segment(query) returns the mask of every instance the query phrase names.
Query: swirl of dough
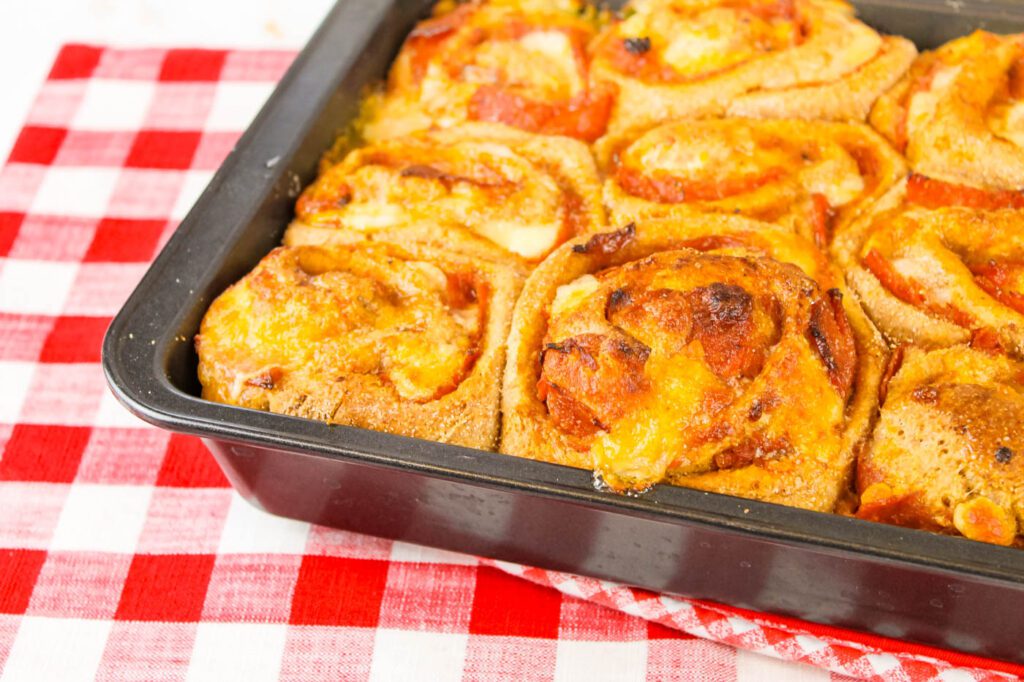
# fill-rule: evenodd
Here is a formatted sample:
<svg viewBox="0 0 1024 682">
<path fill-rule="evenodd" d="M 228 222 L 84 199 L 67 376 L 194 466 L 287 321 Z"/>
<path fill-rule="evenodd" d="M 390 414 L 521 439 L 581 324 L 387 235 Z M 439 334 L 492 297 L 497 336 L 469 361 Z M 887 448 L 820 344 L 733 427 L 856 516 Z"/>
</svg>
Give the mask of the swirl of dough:
<svg viewBox="0 0 1024 682">
<path fill-rule="evenodd" d="M 484 448 L 493 447 L 497 431 L 499 377 L 510 313 L 521 280 L 508 268 L 420 247 L 401 248 L 390 244 L 367 244 L 343 247 L 281 247 L 271 252 L 244 278 L 221 294 L 208 309 L 195 340 L 204 398 L 233 405 Z"/>
<path fill-rule="evenodd" d="M 840 277 L 812 244 L 780 228 L 735 217 L 697 215 L 685 221 L 654 220 L 565 244 L 530 275 L 514 314 L 503 392 L 502 452 L 594 469 L 604 483 L 618 491 L 641 491 L 660 481 L 820 510 L 832 510 L 850 479 L 854 447 L 865 436 L 875 406 L 885 352 L 879 338 L 853 300 L 844 295 Z"/>
<path fill-rule="evenodd" d="M 999 36 L 979 30 L 969 36 L 957 39 L 919 57 L 909 71 L 891 91 L 878 99 L 869 121 L 904 153 L 914 171 L 936 179 L 997 190 L 1018 190 L 1024 188 L 1024 45 L 1021 35 Z"/>
<path fill-rule="evenodd" d="M 604 198 L 614 224 L 647 217 L 682 215 L 698 212 L 737 214 L 783 225 L 824 247 L 831 241 L 831 235 L 886 192 L 906 171 L 900 156 L 866 125 L 822 122 L 727 119 L 666 123 L 640 134 L 608 135 L 599 145 L 598 156 L 606 176 Z"/>
<path fill-rule="evenodd" d="M 968 341 L 974 329 L 991 328 L 1007 348 L 1024 354 L 1024 210 L 1024 196 L 1016 192 L 999 192 L 952 184 L 915 174 L 897 185 L 869 211 L 836 236 L 832 251 L 847 273 L 848 280 L 879 329 L 893 341 L 938 348 Z"/>
<path fill-rule="evenodd" d="M 285 244 L 344 243 L 363 240 L 420 241 L 442 248 L 452 248 L 451 231 L 463 233 L 461 244 L 473 247 L 474 253 L 486 257 L 495 250 L 535 263 L 569 237 L 600 231 L 605 222 L 595 164 L 589 151 L 582 143 L 568 138 L 539 136 L 495 124 L 471 124 L 382 141 L 352 151 L 339 163 L 330 167 L 303 193 L 296 205 L 296 219 L 286 234 Z"/>
<path fill-rule="evenodd" d="M 586 46 L 596 32 L 597 13 L 581 0 L 476 0 L 430 18 L 413 29 L 393 65 L 378 113 L 364 131 L 369 139 L 391 137 L 435 126 L 446 127 L 465 120 L 502 123 L 534 133 L 568 136 L 591 142 L 605 131 L 614 93 L 609 85 L 590 85 Z"/>
<path fill-rule="evenodd" d="M 612 132 L 679 118 L 723 115 L 762 118 L 801 118 L 809 120 L 864 120 L 876 98 L 895 84 L 917 54 L 913 44 L 902 38 L 881 35 L 855 19 L 848 4 L 829 0 L 636 0 L 628 5 L 623 18 L 602 32 L 595 42 L 591 67 L 593 82 L 614 84 L 618 91 L 610 125 Z"/>
<path fill-rule="evenodd" d="M 857 480 L 860 502 L 857 517 L 935 531 L 960 534 L 968 538 L 1001 545 L 1024 544 L 1020 535 L 1024 526 L 1024 363 L 1009 358 L 999 346 L 994 333 L 977 333 L 971 344 L 930 351 L 914 347 L 907 348 L 893 368 L 871 444 L 859 455 Z"/>
</svg>

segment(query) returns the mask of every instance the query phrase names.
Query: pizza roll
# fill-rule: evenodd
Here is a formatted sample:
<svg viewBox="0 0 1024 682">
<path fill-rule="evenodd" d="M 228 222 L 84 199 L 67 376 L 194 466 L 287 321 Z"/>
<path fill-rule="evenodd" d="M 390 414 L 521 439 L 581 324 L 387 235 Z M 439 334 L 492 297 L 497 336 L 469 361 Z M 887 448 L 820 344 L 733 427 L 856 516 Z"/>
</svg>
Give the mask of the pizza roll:
<svg viewBox="0 0 1024 682">
<path fill-rule="evenodd" d="M 530 275 L 514 312 L 502 398 L 502 452 L 594 470 L 602 483 L 617 491 L 641 491 L 660 481 L 816 510 L 832 510 L 850 481 L 854 447 L 865 435 L 875 406 L 885 353 L 883 343 L 851 298 L 843 295 L 841 279 L 813 245 L 777 227 L 730 216 L 695 215 L 684 221 L 652 220 L 562 245 Z"/>
<path fill-rule="evenodd" d="M 1024 46 L 1021 35 L 1001 36 L 979 31 L 920 56 L 908 72 L 892 90 L 878 100 L 871 114 L 870 122 L 905 154 L 913 170 L 929 177 L 993 189 L 1013 190 L 1024 188 Z"/>
<path fill-rule="evenodd" d="M 628 133 L 606 136 L 599 145 L 598 156 L 605 175 L 604 198 L 613 224 L 650 216 L 677 216 L 700 212 L 738 214 L 783 225 L 825 247 L 833 231 L 844 225 L 906 174 L 900 155 L 866 125 L 786 120 L 770 121 L 727 119 L 723 120 L 688 120 L 661 125 L 640 134 Z"/>
<path fill-rule="evenodd" d="M 432 131 L 379 142 L 350 152 L 340 163 L 330 167 L 302 194 L 296 206 L 296 218 L 285 235 L 285 244 L 347 243 L 361 240 L 420 241 L 446 249 L 453 245 L 447 234 L 457 231 L 463 237 L 455 242 L 485 258 L 497 251 L 530 262 L 538 261 L 567 238 L 602 230 L 605 220 L 595 165 L 589 150 L 580 142 L 568 138 L 538 136 L 495 124 L 466 124 L 453 129 Z"/>
<path fill-rule="evenodd" d="M 875 99 L 897 81 L 917 54 L 913 44 L 904 38 L 883 36 L 854 18 L 851 6 L 834 0 L 634 0 L 623 13 L 623 18 L 603 31 L 594 43 L 590 74 L 595 84 L 614 84 L 618 91 L 609 126 L 613 132 L 673 119 L 724 115 L 763 118 L 801 118 L 811 120 L 865 120 Z"/>
<path fill-rule="evenodd" d="M 480 448 L 493 448 L 497 434 L 499 385 L 510 313 L 522 280 L 512 269 L 423 247 L 365 244 L 345 247 L 280 247 L 269 254 L 246 276 L 219 296 L 207 311 L 195 340 L 203 398 L 228 404 Z"/>
<path fill-rule="evenodd" d="M 848 281 L 881 331 L 894 342 L 939 347 L 966 342 L 977 328 L 992 328 L 1006 348 L 1024 354 L 1024 210 L 1024 198 L 1017 192 L 999 192 L 952 184 L 915 174 L 893 188 L 875 207 L 836 236 L 833 251 L 839 263 L 846 269 Z"/>
<path fill-rule="evenodd" d="M 1024 364 L 1007 356 L 989 333 L 979 333 L 972 344 L 931 351 L 909 347 L 893 369 L 871 445 L 859 456 L 857 482 L 860 497 L 858 517 L 916 528 L 960 534 L 968 538 L 1001 545 L 1021 544 L 1020 534 L 1024 531 Z"/>
<path fill-rule="evenodd" d="M 597 12 L 582 0 L 476 0 L 459 5 L 444 4 L 445 10 L 413 28 L 392 67 L 382 101 L 369 109 L 374 112 L 363 133 L 370 139 L 391 137 L 435 126 L 446 127 L 465 120 L 502 123 L 535 133 L 563 135 L 591 142 L 605 131 L 614 92 L 608 85 L 589 85 L 586 46 L 596 32 Z"/>
</svg>

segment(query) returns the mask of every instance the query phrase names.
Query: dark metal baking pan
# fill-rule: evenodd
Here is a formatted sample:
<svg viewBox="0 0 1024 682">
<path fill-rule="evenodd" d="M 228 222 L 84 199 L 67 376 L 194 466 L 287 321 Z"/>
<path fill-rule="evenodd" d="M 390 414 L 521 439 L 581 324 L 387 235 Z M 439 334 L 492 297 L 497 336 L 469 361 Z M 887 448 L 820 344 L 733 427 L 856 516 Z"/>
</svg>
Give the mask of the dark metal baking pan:
<svg viewBox="0 0 1024 682">
<path fill-rule="evenodd" d="M 104 341 L 103 366 L 114 393 L 133 413 L 160 427 L 203 436 L 234 486 L 252 503 L 272 513 L 371 534 L 592 576 L 881 634 L 1024 664 L 1024 555 L 1020 551 L 847 518 L 663 485 L 638 499 L 595 491 L 589 472 L 448 445 L 215 404 L 200 400 L 192 338 L 210 301 L 249 270 L 279 242 L 299 189 L 313 179 L 318 159 L 355 114 L 363 85 L 382 78 L 409 28 L 428 10 L 429 0 L 341 0 L 326 19 L 113 322 Z M 1024 5 L 968 0 L 947 3 L 868 0 L 857 3 L 864 19 L 883 31 L 903 33 L 926 49 L 981 26 L 1001 33 L 1024 30 Z"/>
</svg>

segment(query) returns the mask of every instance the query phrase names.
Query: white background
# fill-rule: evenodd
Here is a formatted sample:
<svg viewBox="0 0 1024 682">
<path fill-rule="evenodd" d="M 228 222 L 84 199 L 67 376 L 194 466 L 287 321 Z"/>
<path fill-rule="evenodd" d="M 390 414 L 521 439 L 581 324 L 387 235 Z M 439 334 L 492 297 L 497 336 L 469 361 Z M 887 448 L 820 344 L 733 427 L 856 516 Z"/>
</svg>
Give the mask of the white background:
<svg viewBox="0 0 1024 682">
<path fill-rule="evenodd" d="M 300 48 L 333 4 L 330 0 L 0 0 L 0 139 L 0 162 L 6 158 L 39 86 L 45 77 L 60 45 L 67 42 L 81 42 L 117 46 L 233 47 Z"/>
</svg>

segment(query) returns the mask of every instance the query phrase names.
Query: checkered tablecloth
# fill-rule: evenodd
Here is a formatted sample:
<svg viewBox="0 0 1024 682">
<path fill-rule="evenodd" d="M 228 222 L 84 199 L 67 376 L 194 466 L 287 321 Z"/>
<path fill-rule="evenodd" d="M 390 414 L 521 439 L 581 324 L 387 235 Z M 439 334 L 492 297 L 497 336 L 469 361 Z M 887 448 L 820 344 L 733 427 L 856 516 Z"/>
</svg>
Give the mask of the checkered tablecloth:
<svg viewBox="0 0 1024 682">
<path fill-rule="evenodd" d="M 565 680 L 830 678 L 979 680 L 1016 678 L 1024 668 L 709 604 L 665 597 L 604 582 L 467 557 L 271 517 L 252 508 L 233 492 L 200 441 L 150 428 L 127 414 L 106 390 L 99 363 L 100 341 L 107 324 L 292 59 L 292 53 L 258 51 L 122 50 L 75 45 L 63 48 L 0 175 L 0 668 L 4 680 L 136 679 L 140 680 L 317 679 L 427 680 L 466 679 Z"/>
</svg>

